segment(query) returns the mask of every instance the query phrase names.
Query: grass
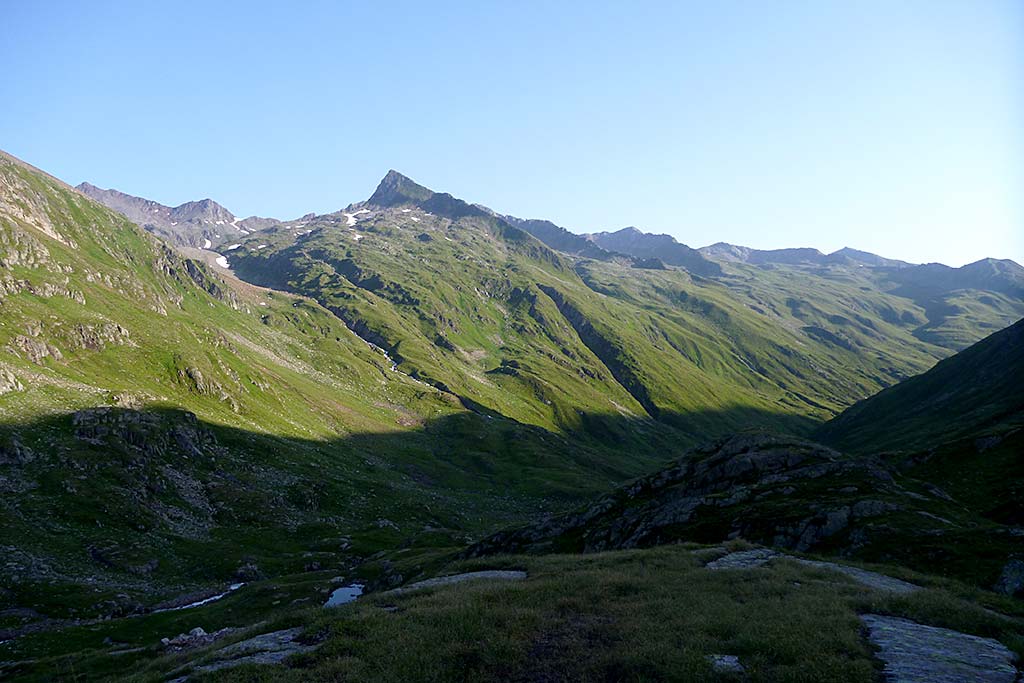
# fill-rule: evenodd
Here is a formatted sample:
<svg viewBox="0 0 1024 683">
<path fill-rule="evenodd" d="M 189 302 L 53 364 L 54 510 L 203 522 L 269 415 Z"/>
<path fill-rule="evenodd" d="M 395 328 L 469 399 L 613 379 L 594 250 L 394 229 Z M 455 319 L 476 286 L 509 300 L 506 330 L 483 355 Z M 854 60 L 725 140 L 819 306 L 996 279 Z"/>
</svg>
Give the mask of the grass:
<svg viewBox="0 0 1024 683">
<path fill-rule="evenodd" d="M 971 347 L 941 362 L 929 371 L 884 391 L 857 405 L 818 431 L 817 438 L 853 452 L 892 450 L 916 451 L 931 448 L 940 443 L 988 433 L 999 434 L 1022 425 L 1021 413 L 1024 408 L 1024 387 L 1018 377 L 1019 370 L 1024 367 L 1024 319 L 1007 328 L 994 333 Z"/>
<path fill-rule="evenodd" d="M 12 559 L 1 568 L 0 608 L 27 607 L 56 620 L 88 618 L 202 589 L 220 590 L 240 568 L 255 565 L 266 582 L 205 611 L 213 624 L 248 624 L 263 618 L 317 621 L 323 614 L 284 610 L 289 600 L 318 598 L 324 579 L 314 565 L 384 583 L 442 568 L 452 548 L 506 525 L 566 508 L 661 465 L 692 443 L 749 426 L 805 433 L 852 402 L 931 365 L 967 340 L 1023 311 L 1013 297 L 962 292 L 939 304 L 909 295 L 868 271 L 731 266 L 716 280 L 562 256 L 518 230 L 469 211 L 449 220 L 440 209 L 460 205 L 441 196 L 433 213 L 382 211 L 359 222 L 357 241 L 343 216 L 316 217 L 301 238 L 283 227 L 253 237 L 232 254 L 232 265 L 248 281 L 276 287 L 230 286 L 201 266 L 188 262 L 125 220 L 49 178 L 0 155 L 3 199 L 19 210 L 0 215 L 0 256 L 5 266 L 0 314 L 0 365 L 24 387 L 0 398 L 0 531 Z M 706 581 L 681 555 L 675 573 L 653 549 L 647 561 L 627 554 L 579 560 L 578 591 L 603 607 L 599 615 L 568 594 L 570 559 L 518 558 L 537 573 L 508 607 L 482 586 L 466 591 L 475 601 L 422 610 L 386 616 L 357 605 L 349 631 L 366 622 L 367 640 L 338 641 L 338 656 L 309 666 L 371 678 L 395 621 L 408 628 L 410 652 L 426 652 L 431 627 L 453 632 L 449 663 L 429 662 L 438 678 L 515 676 L 531 661 L 586 651 L 554 662 L 585 677 L 656 678 L 670 669 L 697 678 L 707 675 L 706 648 L 730 646 L 750 655 L 752 671 L 789 680 L 821 674 L 815 662 L 794 663 L 782 641 L 762 652 L 725 637 L 725 624 L 706 633 L 684 616 L 659 612 L 669 593 L 646 582 L 644 571 L 685 595 L 684 581 Z M 191 615 L 152 616 L 32 635 L 17 643 L 19 656 L 44 658 L 48 673 L 62 678 L 123 668 L 103 655 L 58 655 L 100 648 L 103 632 L 144 644 L 178 629 Z M 96 406 L 117 407 L 147 423 L 89 439 L 75 437 L 74 414 Z M 695 636 L 691 642 L 655 630 L 627 607 L 635 583 L 638 604 Z M 717 623 L 707 610 L 723 608 L 711 596 L 676 605 Z M 409 674 L 413 659 L 399 657 L 380 676 Z M 32 361 L 24 347 L 38 342 L 51 355 Z M 180 445 L 182 432 L 201 444 L 200 455 Z M 1015 472 L 1009 455 L 999 451 L 999 471 Z M 596 652 L 598 644 L 616 654 L 624 669 Z M 386 349 L 399 372 L 364 339 Z"/>
<path fill-rule="evenodd" d="M 321 643 L 316 652 L 291 658 L 287 667 L 242 667 L 200 678 L 205 681 L 606 681 L 718 681 L 705 656 L 712 654 L 737 654 L 752 681 L 876 681 L 877 666 L 857 615 L 866 612 L 891 614 L 1000 640 L 1019 653 L 1024 649 L 1024 611 L 1016 601 L 991 597 L 987 607 L 1004 610 L 1010 617 L 998 617 L 978 604 L 979 592 L 951 581 L 914 574 L 910 577 L 931 587 L 908 596 L 879 594 L 835 573 L 782 561 L 767 568 L 714 572 L 703 568 L 704 562 L 725 552 L 721 547 L 675 546 L 584 555 L 512 556 L 449 564 L 446 573 L 496 567 L 527 570 L 527 581 L 468 583 L 398 595 L 372 594 L 343 607 L 278 609 L 260 631 L 302 625 L 307 642 Z M 141 637 L 128 639 L 149 648 L 117 673 L 117 680 L 154 681 L 191 661 L 203 661 L 203 652 L 162 656 L 151 646 L 158 629 L 146 626 Z M 202 615 L 197 611 L 182 623 L 202 624 L 208 630 L 232 623 L 221 614 Z M 79 661 L 80 676 L 88 676 L 113 659 L 96 652 Z M 69 659 L 50 670 L 62 670 L 73 681 Z M 292 596 L 292 590 L 278 586 L 278 594 Z M 162 624 L 165 633 L 179 625 Z"/>
</svg>

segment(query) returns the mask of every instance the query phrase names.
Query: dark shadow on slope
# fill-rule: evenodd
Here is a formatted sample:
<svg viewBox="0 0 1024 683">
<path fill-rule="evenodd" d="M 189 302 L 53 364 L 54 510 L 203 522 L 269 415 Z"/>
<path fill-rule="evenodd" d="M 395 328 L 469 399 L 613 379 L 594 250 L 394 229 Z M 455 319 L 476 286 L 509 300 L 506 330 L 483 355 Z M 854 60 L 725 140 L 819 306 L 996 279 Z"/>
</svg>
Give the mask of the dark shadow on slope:
<svg viewBox="0 0 1024 683">
<path fill-rule="evenodd" d="M 1024 383 L 1020 380 L 1024 367 L 1024 319 L 941 361 L 926 372 L 888 388 L 854 405 L 816 431 L 815 438 L 839 448 L 859 452 L 883 450 L 922 450 L 944 441 L 984 435 L 984 430 L 1004 424 L 1024 425 Z"/>
<path fill-rule="evenodd" d="M 355 434 L 325 441 L 281 437 L 203 422 L 187 411 L 170 409 L 134 410 L 102 407 L 0 427 L 0 527 L 9 560 L 1 569 L 0 609 L 29 606 L 53 617 L 128 614 L 194 587 L 322 568 L 337 571 L 377 552 L 405 547 L 457 547 L 502 527 L 575 506 L 635 476 L 657 469 L 693 443 L 692 437 L 656 421 L 612 415 L 582 415 L 579 433 L 555 433 L 499 417 L 462 412 L 429 421 L 414 429 Z M 718 414 L 723 424 L 756 423 L 769 417 L 747 409 Z"/>
<path fill-rule="evenodd" d="M 867 456 L 851 457 L 809 441 L 763 433 L 739 434 L 693 449 L 672 465 L 621 487 L 586 506 L 495 534 L 467 548 L 464 558 L 498 554 L 597 552 L 648 547 L 681 542 L 718 543 L 735 537 L 792 551 L 825 553 L 948 575 L 1008 594 L 1024 591 L 1020 584 L 1003 580 L 1007 569 L 1013 567 L 1022 545 L 1010 525 L 1021 518 L 1020 487 L 1002 480 L 1021 481 L 1023 463 L 1012 455 L 1021 444 L 1021 431 L 1001 439 L 1001 447 L 985 458 L 975 458 L 975 444 L 949 444 L 930 469 L 915 468 L 913 463 Z M 957 465 L 967 462 L 978 469 L 966 482 L 963 475 L 947 477 Z M 947 469 L 945 481 L 956 486 L 952 494 L 933 483 L 942 465 Z"/>
</svg>

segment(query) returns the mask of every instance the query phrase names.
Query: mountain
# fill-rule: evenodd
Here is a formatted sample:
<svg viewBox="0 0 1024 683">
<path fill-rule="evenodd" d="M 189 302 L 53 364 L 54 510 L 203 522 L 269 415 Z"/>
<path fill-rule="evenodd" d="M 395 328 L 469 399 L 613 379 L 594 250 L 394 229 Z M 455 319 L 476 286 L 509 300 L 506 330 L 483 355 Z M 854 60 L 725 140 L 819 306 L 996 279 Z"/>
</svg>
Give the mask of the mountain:
<svg viewBox="0 0 1024 683">
<path fill-rule="evenodd" d="M 827 262 L 827 257 L 817 249 L 809 248 L 789 248 L 770 250 L 762 250 L 720 242 L 707 247 L 699 248 L 699 252 L 709 258 L 720 260 L 747 263 L 758 265 L 770 263 L 794 265 L 799 264 L 814 264 L 821 265 Z"/>
<path fill-rule="evenodd" d="M 371 197 L 333 213 L 252 226 L 251 234 L 226 233 L 206 250 L 176 250 L 125 217 L 27 164 L 0 153 L 0 536 L 0 677 L 30 680 L 171 679 L 200 675 L 219 649 L 252 636 L 274 648 L 273 661 L 301 651 L 303 666 L 256 670 L 258 676 L 409 680 L 421 676 L 442 641 L 438 624 L 459 643 L 431 672 L 461 680 L 548 680 L 568 664 L 584 678 L 715 677 L 706 656 L 737 649 L 767 679 L 872 678 L 874 671 L 857 615 L 869 608 L 1020 643 L 1011 600 L 977 588 L 1014 593 L 1021 513 L 1020 430 L 992 406 L 1012 399 L 1016 363 L 1003 335 L 939 364 L 956 349 L 1024 316 L 1010 266 L 980 267 L 968 289 L 928 289 L 894 280 L 904 269 L 881 266 L 722 262 L 716 275 L 679 267 L 633 267 L 662 256 L 601 258 L 549 245 L 565 235 L 527 221 L 544 240 L 507 218 L 389 171 Z M 805 436 L 831 440 L 822 424 L 866 397 L 935 366 L 985 390 L 942 401 L 956 386 L 932 384 L 903 397 L 911 426 L 866 419 L 857 429 L 909 436 L 907 450 L 818 445 Z M 706 562 L 749 547 L 749 542 L 871 563 L 932 588 L 915 596 L 886 597 L 786 559 L 736 580 L 715 575 Z M 418 595 L 412 583 L 449 571 L 525 570 L 529 575 L 505 598 L 485 582 Z M 209 201 L 177 206 L 176 245 L 232 216 Z M 664 639 L 664 619 L 721 615 L 680 661 L 678 643 Z M 600 658 L 609 643 L 636 645 L 629 633 L 652 633 L 666 650 L 643 651 L 627 669 Z M 334 589 L 356 583 L 374 593 L 350 611 L 318 608 Z M 924 432 L 959 410 L 978 428 Z M 159 206 L 124 201 L 126 210 L 163 216 Z M 399 653 L 380 661 L 362 660 L 386 646 Z"/>
<path fill-rule="evenodd" d="M 910 301 L 884 293 L 868 273 L 844 270 L 842 279 L 811 273 L 738 272 L 714 279 L 696 277 L 685 269 L 639 269 L 615 259 L 601 260 L 555 250 L 489 210 L 431 190 L 391 170 L 369 199 L 332 214 L 305 217 L 303 230 L 276 228 L 246 238 L 226 256 L 236 275 L 252 283 L 308 295 L 393 357 L 399 370 L 457 397 L 461 404 L 484 414 L 501 415 L 546 429 L 601 432 L 623 417 L 635 417 L 679 430 L 688 443 L 753 425 L 803 432 L 812 420 L 830 417 L 854 401 L 930 366 L 951 351 L 916 340 L 912 332 L 929 321 Z"/>
<path fill-rule="evenodd" d="M 943 294 L 956 290 L 967 289 L 984 290 L 1006 294 L 1015 297 L 1024 296 L 1024 268 L 1011 260 L 999 260 L 988 258 L 956 268 L 935 263 L 900 269 L 889 276 L 894 282 L 898 283 L 908 292 L 913 291 L 917 297 L 925 292 L 932 294 Z"/>
<path fill-rule="evenodd" d="M 705 258 L 700 252 L 678 242 L 669 235 L 656 235 L 644 233 L 632 226 L 615 232 L 603 232 L 591 234 L 586 237 L 605 250 L 627 254 L 642 259 L 656 258 L 669 265 L 680 266 L 697 276 L 712 276 L 721 275 L 722 271 L 719 265 Z"/>
<path fill-rule="evenodd" d="M 373 194 L 367 201 L 366 205 L 387 208 L 416 207 L 428 212 L 433 212 L 451 219 L 466 217 L 485 217 L 490 216 L 489 212 L 479 207 L 458 199 L 447 193 L 437 193 L 418 184 L 394 170 L 390 170 L 382 180 Z"/>
<path fill-rule="evenodd" d="M 910 301 L 925 313 L 912 333 L 920 340 L 954 350 L 965 348 L 986 334 L 1010 324 L 1019 317 L 1017 303 L 1024 295 L 1024 268 L 1012 261 L 986 259 L 958 268 L 937 264 L 915 265 L 848 248 L 827 255 L 810 248 L 759 250 L 723 243 L 718 243 L 701 249 L 702 254 L 730 268 L 753 266 L 760 271 L 777 270 L 799 277 L 838 279 L 864 277 L 870 283 L 861 286 L 862 291 L 879 290 Z"/>
<path fill-rule="evenodd" d="M 940 442 L 966 438 L 976 438 L 1006 431 L 1010 426 L 1024 428 L 1024 325 L 1023 319 L 941 362 L 925 373 L 908 379 L 852 406 L 818 430 L 815 437 L 827 443 L 858 452 L 923 449 Z"/>
<path fill-rule="evenodd" d="M 280 222 L 273 219 L 253 217 L 240 220 L 224 207 L 209 199 L 187 202 L 176 207 L 168 207 L 153 201 L 130 195 L 111 189 L 102 189 L 83 181 L 75 189 L 92 199 L 120 213 L 139 226 L 175 245 L 199 248 L 205 248 L 257 230 L 263 229 Z"/>
<path fill-rule="evenodd" d="M 768 263 L 793 265 L 800 264 L 815 264 L 820 265 L 828 262 L 828 257 L 818 250 L 811 248 L 789 248 L 770 250 L 760 250 L 720 242 L 710 246 L 699 249 L 698 252 L 709 258 L 730 261 L 734 261 L 759 265 L 769 264 Z"/>
<path fill-rule="evenodd" d="M 1008 592 L 1024 592 L 1024 583 L 1008 584 L 1020 546 L 1014 526 L 1024 523 L 1024 392 L 1024 324 L 1024 319 L 915 376 L 860 402 L 816 431 L 814 437 L 846 452 L 790 437 L 760 433 L 736 434 L 689 451 L 670 466 L 624 486 L 584 508 L 496 534 L 471 546 L 464 555 L 474 557 L 504 553 L 597 552 L 654 546 L 683 541 L 707 543 L 734 537 L 798 552 L 816 551 L 940 572 Z"/>
<path fill-rule="evenodd" d="M 768 250 L 761 250 L 720 242 L 697 250 L 703 255 L 714 260 L 748 263 L 757 265 L 774 264 L 797 265 L 819 265 L 840 264 L 881 268 L 900 268 L 913 265 L 906 262 L 882 257 L 872 253 L 846 247 L 826 255 L 814 248 L 791 248 Z"/>
<path fill-rule="evenodd" d="M 617 257 L 616 253 L 602 248 L 584 236 L 576 234 L 549 221 L 536 219 L 523 219 L 505 214 L 502 218 L 511 224 L 529 233 L 553 249 L 577 256 L 602 260 L 609 260 Z"/>
<path fill-rule="evenodd" d="M 900 286 L 900 294 L 917 299 L 930 295 L 938 295 L 969 289 L 1002 293 L 1017 298 L 1024 296 L 1024 267 L 1010 260 L 985 259 L 957 268 L 936 263 L 917 265 L 846 247 L 826 255 L 814 248 L 793 248 L 769 250 L 759 250 L 720 242 L 700 249 L 701 254 L 719 261 L 746 263 L 756 265 L 824 266 L 835 265 L 867 266 L 878 270 L 892 283 Z"/>
<path fill-rule="evenodd" d="M 857 264 L 874 267 L 897 268 L 908 267 L 914 265 L 904 261 L 886 258 L 869 252 L 853 249 L 848 247 L 844 247 L 828 255 L 828 259 L 834 262 L 838 262 L 844 260 Z"/>
<path fill-rule="evenodd" d="M 602 416 L 610 399 L 615 414 L 640 414 L 682 428 L 693 442 L 731 427 L 793 425 L 791 415 L 831 416 L 854 400 L 921 370 L 959 346 L 974 341 L 987 326 L 1002 326 L 1024 311 L 1024 304 L 1008 295 L 967 292 L 968 307 L 939 306 L 887 294 L 896 287 L 873 268 L 849 268 L 850 251 L 828 270 L 798 270 L 774 275 L 736 263 L 728 273 L 701 257 L 681 271 L 658 271 L 662 263 L 680 264 L 671 254 L 696 254 L 667 236 L 650 236 L 631 229 L 615 234 L 647 246 L 651 251 L 633 250 L 632 262 L 546 221 L 523 221 L 430 189 L 390 170 L 371 197 L 340 212 L 277 225 L 236 241 L 220 258 L 245 280 L 311 296 L 374 344 L 388 350 L 402 369 L 458 396 L 463 405 L 485 408 L 544 428 L 602 424 Z M 536 325 L 565 354 L 568 342 L 550 330 L 552 320 L 561 320 L 584 350 L 568 355 L 597 365 L 599 373 L 590 379 L 587 364 L 559 386 L 590 383 L 588 391 L 550 391 L 550 381 L 564 373 L 528 343 L 500 349 L 491 340 L 514 338 Z M 523 292 L 558 308 L 557 316 L 540 315 L 535 306 L 514 332 L 502 328 L 504 315 L 482 316 L 458 292 L 493 290 L 495 276 L 479 266 L 504 261 L 513 269 L 498 277 L 499 290 L 488 297 L 508 312 L 523 305 L 500 291 Z M 545 284 L 520 267 L 528 262 L 563 272 Z M 665 381 L 667 368 L 699 389 L 681 395 Z M 716 282 L 695 280 L 689 273 L 706 271 Z M 732 403 L 728 411 L 705 411 L 707 405 Z M 834 376 L 820 374 L 815 367 L 829 367 Z M 649 341 L 667 338 L 668 347 Z M 488 380 L 466 382 L 474 374 Z"/>
<path fill-rule="evenodd" d="M 0 613 L 30 615 L 0 620 L 0 642 L 54 624 L 147 612 L 162 604 L 231 583 L 291 573 L 316 565 L 339 567 L 421 536 L 448 546 L 539 509 L 555 508 L 643 471 L 674 434 L 668 426 L 608 421 L 627 450 L 595 437 L 554 433 L 485 409 L 467 410 L 456 396 L 394 369 L 388 355 L 350 330 L 333 312 L 302 295 L 258 287 L 179 254 L 129 220 L 27 164 L 0 153 L 0 524 L 5 560 L 0 567 Z M 629 406 L 628 392 L 612 393 Z M 491 381 L 482 373 L 466 381 Z"/>
</svg>

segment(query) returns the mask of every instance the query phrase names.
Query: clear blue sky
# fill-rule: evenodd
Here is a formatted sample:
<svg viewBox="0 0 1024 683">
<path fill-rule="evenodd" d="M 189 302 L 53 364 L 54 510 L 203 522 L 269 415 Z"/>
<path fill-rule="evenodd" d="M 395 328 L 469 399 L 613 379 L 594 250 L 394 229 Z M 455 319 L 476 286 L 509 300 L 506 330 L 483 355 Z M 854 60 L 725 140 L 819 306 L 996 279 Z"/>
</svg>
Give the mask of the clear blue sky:
<svg viewBox="0 0 1024 683">
<path fill-rule="evenodd" d="M 390 167 L 426 185 L 518 216 L 547 218 L 578 232 L 627 227 L 669 233 L 694 247 L 722 240 L 757 247 L 814 246 L 827 251 L 848 245 L 908 260 L 962 264 L 988 255 L 1024 262 L 1024 6 L 1019 0 L 920 0 L 833 2 L 498 3 L 190 2 L 39 2 L 0 0 L 0 147 L 74 184 L 84 180 L 173 204 L 209 195 L 236 213 L 292 218 L 310 211 L 325 213 L 367 197 Z"/>
</svg>

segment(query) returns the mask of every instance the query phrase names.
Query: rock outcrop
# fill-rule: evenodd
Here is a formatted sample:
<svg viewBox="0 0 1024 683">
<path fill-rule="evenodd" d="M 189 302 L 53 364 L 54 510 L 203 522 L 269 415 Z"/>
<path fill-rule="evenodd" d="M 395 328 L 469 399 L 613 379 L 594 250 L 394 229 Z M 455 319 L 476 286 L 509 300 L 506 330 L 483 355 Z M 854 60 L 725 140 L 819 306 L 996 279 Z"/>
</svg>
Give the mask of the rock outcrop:
<svg viewBox="0 0 1024 683">
<path fill-rule="evenodd" d="M 826 546 L 851 551 L 870 542 L 874 526 L 883 529 L 885 519 L 923 506 L 920 494 L 907 492 L 881 462 L 868 458 L 850 458 L 826 447 L 798 439 L 764 434 L 741 434 L 692 451 L 670 467 L 628 485 L 577 512 L 556 516 L 526 527 L 499 533 L 472 546 L 465 554 L 473 556 L 502 552 L 544 551 L 587 552 L 651 546 L 680 540 L 715 542 L 736 537 L 801 552 Z"/>
<path fill-rule="evenodd" d="M 884 663 L 885 680 L 897 683 L 964 683 L 968 681 L 979 683 L 1013 683 L 1017 678 L 1017 671 L 1013 664 L 1014 654 L 998 641 L 922 624 L 906 619 L 881 615 L 865 614 L 861 618 L 868 629 L 871 642 L 879 649 L 879 657 Z"/>
</svg>

